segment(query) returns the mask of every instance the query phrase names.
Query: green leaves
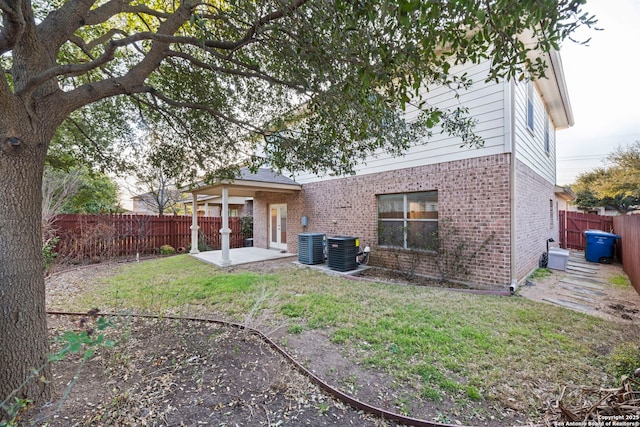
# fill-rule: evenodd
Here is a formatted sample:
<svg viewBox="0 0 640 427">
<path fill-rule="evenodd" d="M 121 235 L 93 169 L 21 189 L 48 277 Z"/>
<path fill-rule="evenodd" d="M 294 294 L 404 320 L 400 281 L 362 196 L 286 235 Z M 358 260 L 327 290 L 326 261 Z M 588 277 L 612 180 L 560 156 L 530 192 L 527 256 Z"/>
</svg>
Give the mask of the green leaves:
<svg viewBox="0 0 640 427">
<path fill-rule="evenodd" d="M 640 205 L 640 140 L 626 147 L 619 147 L 607 157 L 611 166 L 597 168 L 591 171 L 583 173 L 578 176 L 576 183 L 571 186 L 577 196 L 576 203 L 580 209 L 586 209 L 592 207 L 610 207 L 623 214 L 635 209 Z"/>
<path fill-rule="evenodd" d="M 206 0 L 178 14 L 174 3 L 153 0 L 122 8 L 108 17 L 104 8 L 93 8 L 92 14 L 105 14 L 88 25 L 79 25 L 70 39 L 56 47 L 58 65 L 74 67 L 92 62 L 120 42 L 112 56 L 98 67 L 57 76 L 61 91 L 91 92 L 103 82 L 119 88 L 126 80 L 125 96 L 112 99 L 106 91 L 100 101 L 72 113 L 58 131 L 54 146 L 60 165 L 78 159 L 89 159 L 92 165 L 122 170 L 132 166 L 126 159 L 132 149 L 148 144 L 139 140 L 140 131 L 157 130 L 163 143 L 153 148 L 171 169 L 183 171 L 183 175 L 211 174 L 250 156 L 254 167 L 266 163 L 278 169 L 343 174 L 353 172 L 355 164 L 373 153 L 401 153 L 411 144 L 441 130 L 461 139 L 461 145 L 479 145 L 470 119 L 458 111 L 438 111 L 421 93 L 437 87 L 465 87 L 469 80 L 452 72 L 455 65 L 490 61 L 488 80 L 544 76 L 546 54 L 580 27 L 596 25 L 594 17 L 582 10 L 583 0 L 542 0 L 530 3 L 513 0 L 424 1 L 420 0 L 316 1 L 296 2 L 284 7 L 282 1 Z M 426 118 L 418 124 L 408 122 L 403 114 L 419 106 Z M 59 5 L 36 2 L 39 21 Z M 291 131 L 267 143 L 264 135 Z M 178 20 L 170 32 L 163 32 L 168 22 Z M 1 61 L 9 66 L 13 58 L 6 55 Z M 139 71 L 151 63 L 155 64 L 150 72 Z M 89 13 L 76 6 L 78 15 Z"/>
<path fill-rule="evenodd" d="M 112 322 L 102 317 L 95 318 L 90 311 L 87 317 L 80 319 L 79 324 L 84 330 L 78 332 L 69 330 L 56 338 L 57 342 L 64 344 L 62 348 L 56 352 L 48 355 L 49 362 L 55 362 L 63 360 L 69 354 L 77 354 L 82 352 L 81 360 L 89 360 L 95 353 L 96 349 L 100 347 L 111 348 L 115 345 L 115 341 L 106 339 L 104 334 L 94 335 L 95 330 L 102 331 L 109 327 L 113 326 Z"/>
</svg>

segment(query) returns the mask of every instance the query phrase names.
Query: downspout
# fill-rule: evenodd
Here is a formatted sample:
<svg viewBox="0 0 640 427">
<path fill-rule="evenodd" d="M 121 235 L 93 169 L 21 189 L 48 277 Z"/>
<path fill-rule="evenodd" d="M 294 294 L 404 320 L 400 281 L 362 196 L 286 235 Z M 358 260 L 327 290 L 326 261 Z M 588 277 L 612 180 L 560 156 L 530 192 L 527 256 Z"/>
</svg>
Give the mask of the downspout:
<svg viewBox="0 0 640 427">
<path fill-rule="evenodd" d="M 510 80 L 509 88 L 510 92 L 508 99 L 510 104 L 509 109 L 510 120 L 509 127 L 509 135 L 511 146 L 509 178 L 510 184 L 510 280 L 510 284 L 509 289 L 511 294 L 515 294 L 518 285 L 517 280 L 517 265 L 516 258 L 517 252 L 516 248 L 517 242 L 516 236 L 517 232 L 516 223 L 517 218 L 516 211 L 517 207 L 516 198 L 516 142 L 515 97 L 515 82 Z"/>
</svg>

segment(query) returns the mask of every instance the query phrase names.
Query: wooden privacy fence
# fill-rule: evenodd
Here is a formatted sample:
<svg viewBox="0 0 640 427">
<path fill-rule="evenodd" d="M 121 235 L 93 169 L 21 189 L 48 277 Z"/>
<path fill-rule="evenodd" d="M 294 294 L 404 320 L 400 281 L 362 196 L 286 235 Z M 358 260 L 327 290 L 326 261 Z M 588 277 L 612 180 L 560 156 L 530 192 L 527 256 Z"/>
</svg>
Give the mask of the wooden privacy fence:
<svg viewBox="0 0 640 427">
<path fill-rule="evenodd" d="M 178 250 L 190 250 L 192 216 L 111 215 L 84 215 L 66 214 L 56 216 L 53 226 L 56 234 L 60 239 L 56 247 L 59 259 L 74 260 L 79 261 L 87 259 L 99 260 L 115 257 L 157 253 L 161 246 L 169 245 Z M 219 231 L 222 226 L 222 219 L 218 217 L 199 217 L 199 250 L 219 250 L 221 246 L 221 237 Z M 231 229 L 230 248 L 243 247 L 244 240 L 241 231 L 240 217 L 229 217 L 229 225 Z"/>
<path fill-rule="evenodd" d="M 566 249 L 585 250 L 586 246 L 586 242 L 584 234 L 585 230 L 599 230 L 609 232 L 613 231 L 613 217 L 567 211 L 559 211 L 560 239 L 560 247 Z"/>
<path fill-rule="evenodd" d="M 640 215 L 627 215 L 623 216 L 618 216 L 614 217 L 613 221 L 615 233 L 621 236 L 619 243 L 621 246 L 621 254 L 624 271 L 628 276 L 634 288 L 640 294 Z"/>
</svg>

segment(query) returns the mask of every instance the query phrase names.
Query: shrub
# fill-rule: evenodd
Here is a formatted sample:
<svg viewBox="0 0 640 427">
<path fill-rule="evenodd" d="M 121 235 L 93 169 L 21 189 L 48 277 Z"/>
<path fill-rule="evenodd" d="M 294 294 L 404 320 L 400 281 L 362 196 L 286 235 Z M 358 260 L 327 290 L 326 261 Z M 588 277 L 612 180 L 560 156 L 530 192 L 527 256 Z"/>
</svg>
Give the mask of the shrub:
<svg viewBox="0 0 640 427">
<path fill-rule="evenodd" d="M 57 254 L 56 250 L 56 246 L 60 239 L 59 237 L 52 237 L 54 238 L 47 239 L 44 243 L 42 249 L 43 256 L 44 262 L 44 268 L 47 272 L 53 264 L 58 254 Z"/>
<path fill-rule="evenodd" d="M 253 236 L 253 216 L 246 216 L 240 218 L 241 224 L 241 231 L 243 238 L 247 239 L 248 238 L 252 238 Z"/>
<path fill-rule="evenodd" d="M 170 245 L 164 245 L 159 248 L 159 250 L 160 254 L 164 255 L 168 255 L 175 254 L 176 252 L 175 248 L 174 248 Z"/>
<path fill-rule="evenodd" d="M 612 374 L 618 379 L 624 375 L 631 377 L 633 376 L 636 369 L 640 368 L 640 344 L 636 342 L 626 342 L 615 347 L 609 358 L 609 368 Z"/>
</svg>

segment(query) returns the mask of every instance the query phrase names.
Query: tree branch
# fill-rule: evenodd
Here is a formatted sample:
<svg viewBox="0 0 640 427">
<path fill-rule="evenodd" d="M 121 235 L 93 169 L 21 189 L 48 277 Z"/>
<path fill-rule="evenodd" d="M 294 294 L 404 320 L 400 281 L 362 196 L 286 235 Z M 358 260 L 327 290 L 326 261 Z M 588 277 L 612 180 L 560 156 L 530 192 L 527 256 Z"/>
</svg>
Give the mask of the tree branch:
<svg viewBox="0 0 640 427">
<path fill-rule="evenodd" d="M 106 64 L 111 60 L 117 48 L 133 44 L 139 41 L 148 40 L 153 42 L 147 54 L 123 76 L 86 84 L 68 92 L 62 92 L 55 95 L 66 99 L 62 105 L 66 105 L 69 112 L 95 101 L 111 96 L 146 92 L 144 81 L 157 68 L 168 53 L 168 46 L 175 43 L 192 45 L 199 48 L 203 47 L 202 40 L 192 37 L 178 36 L 174 35 L 189 19 L 196 7 L 200 4 L 199 0 L 184 0 L 174 13 L 168 14 L 166 19 L 159 26 L 157 32 L 142 32 L 128 36 L 122 39 L 110 41 L 104 53 L 98 59 L 85 63 L 54 67 L 39 74 L 26 83 L 22 94 L 32 90 L 40 84 L 58 76 L 76 76 Z M 208 40 L 204 44 L 207 48 L 233 51 L 252 41 L 259 28 L 290 13 L 310 0 L 294 0 L 292 3 L 262 17 L 251 26 L 240 40 L 232 41 Z M 101 13 L 120 11 L 125 9 L 129 1 L 123 0 L 114 0 L 105 4 Z M 74 0 L 80 2 L 90 0 Z"/>
<path fill-rule="evenodd" d="M 111 28 L 107 33 L 88 42 L 88 43 L 80 37 L 74 34 L 68 39 L 75 44 L 89 56 L 90 56 L 89 52 L 95 48 L 98 44 L 104 44 L 108 42 L 116 35 L 120 35 L 127 38 L 128 34 L 124 31 L 116 28 Z"/>
<path fill-rule="evenodd" d="M 232 61 L 233 63 L 251 71 L 245 71 L 237 69 L 222 67 L 211 65 L 199 60 L 193 56 L 183 52 L 172 51 L 166 56 L 171 57 L 176 57 L 184 59 L 188 61 L 195 66 L 207 70 L 226 74 L 259 79 L 275 84 L 282 85 L 301 92 L 307 91 L 305 90 L 309 89 L 297 82 L 286 81 L 279 79 L 259 71 L 257 67 L 242 63 L 238 61 Z"/>
<path fill-rule="evenodd" d="M 98 58 L 89 62 L 77 64 L 68 64 L 51 68 L 33 77 L 25 84 L 23 88 L 16 92 L 16 95 L 21 96 L 28 93 L 41 84 L 58 76 L 62 76 L 71 77 L 81 75 L 93 69 L 98 68 L 112 60 L 119 43 L 112 41 L 107 46 L 104 53 Z"/>
<path fill-rule="evenodd" d="M 0 0 L 0 10 L 3 16 L 3 27 L 0 33 L 0 55 L 10 50 L 17 42 L 24 31 L 26 22 L 25 18 L 22 12 L 22 1 L 15 1 L 12 8 L 5 0 Z"/>
<path fill-rule="evenodd" d="M 85 22 L 88 25 L 95 25 L 103 23 L 115 15 L 121 13 L 129 13 L 144 14 L 163 19 L 167 19 L 173 14 L 152 9 L 147 6 L 142 4 L 134 5 L 130 5 L 130 0 L 113 0 L 93 10 L 89 13 Z"/>
<path fill-rule="evenodd" d="M 95 0 L 68 0 L 59 8 L 53 11 L 37 26 L 39 36 L 41 41 L 48 46 L 48 50 L 52 52 L 57 51 L 60 46 L 79 28 L 85 23 L 85 18 L 91 7 L 95 2 Z"/>
<path fill-rule="evenodd" d="M 63 99 L 63 103 L 67 108 L 64 114 L 68 113 L 88 104 L 110 96 L 143 92 L 143 83 L 152 72 L 157 69 L 166 55 L 168 46 L 166 42 L 158 39 L 153 39 L 154 42 L 144 58 L 137 64 L 130 68 L 123 77 L 105 79 L 98 82 L 86 84 L 68 92 L 57 94 Z M 158 29 L 159 34 L 173 34 L 188 20 L 197 4 L 196 0 L 185 0 L 180 5 L 177 10 L 161 23 Z M 127 37 L 123 39 L 111 41 L 110 44 L 117 46 L 123 46 L 141 40 L 148 40 L 153 33 L 146 32 Z"/>
<path fill-rule="evenodd" d="M 204 111 L 215 117 L 219 118 L 230 123 L 232 123 L 248 131 L 261 134 L 264 134 L 264 130 L 247 122 L 243 121 L 221 113 L 215 109 L 205 105 L 195 103 L 178 101 L 168 97 L 158 91 L 152 87 L 145 87 L 143 91 L 161 100 L 167 104 L 173 107 Z"/>
</svg>

